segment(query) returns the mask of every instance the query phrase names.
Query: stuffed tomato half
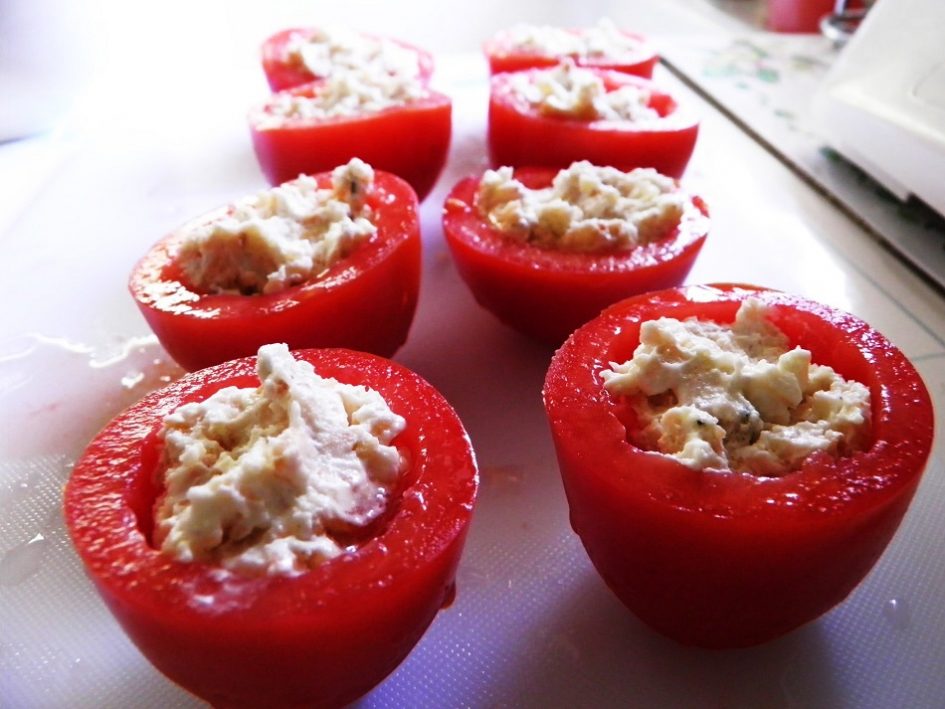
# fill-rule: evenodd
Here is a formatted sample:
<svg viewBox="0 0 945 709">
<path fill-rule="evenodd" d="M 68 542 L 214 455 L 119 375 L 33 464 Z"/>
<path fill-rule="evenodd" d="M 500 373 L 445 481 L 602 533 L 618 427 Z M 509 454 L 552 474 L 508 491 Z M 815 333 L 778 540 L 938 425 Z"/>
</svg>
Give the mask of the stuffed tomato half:
<svg viewBox="0 0 945 709">
<path fill-rule="evenodd" d="M 249 123 L 253 147 L 263 173 L 270 184 L 277 184 L 304 174 L 320 173 L 357 156 L 378 169 L 398 175 L 410 184 L 421 201 L 433 187 L 445 163 L 451 137 L 451 102 L 448 97 L 430 89 L 417 78 L 361 73 L 342 73 L 325 79 L 274 94 L 268 101 L 250 112 Z"/>
<path fill-rule="evenodd" d="M 357 32 L 337 27 L 308 27 L 282 30 L 269 37 L 262 45 L 261 54 L 262 66 L 269 86 L 274 92 L 291 88 L 329 77 L 333 72 L 362 71 L 367 68 L 390 74 L 402 74 L 419 77 L 425 83 L 433 73 L 434 64 L 432 56 L 428 52 L 401 41 Z"/>
<path fill-rule="evenodd" d="M 386 359 L 346 350 L 306 350 L 290 353 L 283 345 L 262 347 L 258 357 L 237 360 L 194 373 L 144 398 L 106 426 L 77 462 L 65 492 L 65 514 L 70 534 L 88 573 L 109 609 L 143 654 L 168 678 L 217 707 L 339 707 L 366 693 L 398 666 L 453 594 L 455 574 L 476 495 L 478 476 L 469 440 L 454 411 L 436 390 L 415 374 Z"/>
<path fill-rule="evenodd" d="M 163 346 L 177 362 L 190 371 L 253 353 L 263 344 L 286 341 L 291 347 L 344 347 L 390 356 L 406 341 L 419 293 L 421 245 L 416 196 L 408 184 L 394 175 L 378 172 L 356 159 L 328 173 L 302 177 L 197 218 L 158 242 L 135 267 L 128 284 L 136 303 Z"/>
<path fill-rule="evenodd" d="M 492 76 L 488 122 L 488 138 L 490 158 L 493 165 L 565 167 L 573 161 L 585 160 L 626 170 L 639 167 L 650 167 L 675 178 L 682 176 L 693 150 L 698 133 L 698 119 L 671 95 L 646 79 L 617 72 L 577 66 L 570 60 L 555 67 L 500 74 Z"/>
<path fill-rule="evenodd" d="M 746 646 L 768 641 L 820 616 L 842 601 L 873 567 L 899 525 L 919 482 L 931 446 L 933 421 L 929 395 L 912 365 L 888 340 L 857 318 L 799 297 L 748 287 L 726 285 L 680 288 L 639 296 L 616 304 L 572 335 L 551 361 L 543 393 L 574 528 L 604 581 L 629 609 L 654 629 L 683 643 L 712 647 Z"/>
<path fill-rule="evenodd" d="M 646 78 L 651 77 L 658 58 L 652 46 L 640 35 L 620 29 L 608 20 L 602 20 L 594 26 L 576 29 L 520 24 L 501 31 L 484 43 L 483 49 L 489 63 L 490 74 L 553 66 L 565 59 L 571 59 L 579 66 L 613 70 Z"/>
<path fill-rule="evenodd" d="M 561 171 L 551 168 L 505 168 L 461 181 L 453 188 L 444 206 L 443 227 L 456 267 L 478 302 L 507 325 L 538 340 L 556 345 L 610 304 L 634 294 L 681 284 L 690 270 L 706 238 L 709 228 L 708 209 L 701 198 L 687 194 L 676 181 L 649 170 L 623 171 L 578 162 Z"/>
</svg>

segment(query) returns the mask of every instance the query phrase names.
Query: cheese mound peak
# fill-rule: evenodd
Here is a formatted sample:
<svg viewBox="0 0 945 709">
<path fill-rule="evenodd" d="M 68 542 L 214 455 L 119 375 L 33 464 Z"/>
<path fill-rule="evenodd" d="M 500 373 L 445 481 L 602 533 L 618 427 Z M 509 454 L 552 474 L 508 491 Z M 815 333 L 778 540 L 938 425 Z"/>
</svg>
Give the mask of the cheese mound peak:
<svg viewBox="0 0 945 709">
<path fill-rule="evenodd" d="M 863 448 L 868 432 L 870 417 L 870 392 L 862 383 L 846 380 L 830 367 L 811 363 L 811 352 L 799 347 L 790 350 L 786 336 L 767 319 L 767 307 L 752 297 L 742 304 L 732 326 L 694 319 L 681 321 L 667 317 L 641 324 L 639 344 L 632 359 L 600 373 L 606 389 L 613 394 L 630 396 L 642 428 L 638 445 L 670 455 L 689 467 L 744 471 L 763 476 L 780 476 L 800 467 L 806 458 L 819 450 L 838 457 Z"/>
<path fill-rule="evenodd" d="M 420 75 L 420 68 L 416 52 L 389 39 L 366 36 L 345 27 L 330 26 L 318 28 L 311 32 L 297 33 L 291 37 L 286 47 L 288 56 L 291 61 L 303 66 L 316 77 L 323 78 L 343 73 L 367 71 L 374 74 L 398 75 L 408 77 Z"/>
<path fill-rule="evenodd" d="M 497 229 L 510 238 L 545 248 L 586 252 L 626 250 L 664 238 L 679 224 L 686 208 L 686 200 L 678 190 L 675 181 L 647 167 L 626 172 L 610 167 L 599 167 L 582 160 L 558 172 L 549 188 L 530 189 L 514 178 L 512 168 L 505 167 L 485 172 L 474 200 L 479 212 Z"/>
<path fill-rule="evenodd" d="M 528 72 L 518 72 L 511 75 L 510 85 L 516 95 L 542 115 L 553 117 L 583 120 L 601 120 L 631 122 L 642 125 L 662 120 L 659 112 L 649 106 L 651 95 L 646 88 L 632 84 L 625 84 L 609 91 L 601 77 L 591 70 L 577 67 L 571 59 L 565 59 L 562 63 L 552 68 Z"/>
<path fill-rule="evenodd" d="M 377 232 L 365 199 L 373 188 L 374 172 L 369 165 L 356 158 L 332 171 L 332 189 L 319 189 L 314 177 L 303 176 L 235 203 L 220 217 L 192 228 L 185 234 L 176 257 L 181 264 L 192 288 L 205 293 L 238 293 L 243 294 L 274 293 L 315 278 L 348 255 Z"/>
<path fill-rule="evenodd" d="M 392 107 L 405 105 L 430 95 L 422 79 L 418 53 L 391 40 L 362 35 L 344 27 L 327 27 L 291 36 L 286 48 L 289 60 L 304 67 L 321 82 L 311 96 L 292 91 L 283 91 L 275 93 L 257 116 L 257 129 L 282 128 L 286 119 L 319 120 L 357 116 L 379 112 Z"/>
<path fill-rule="evenodd" d="M 274 94 L 257 117 L 256 127 L 261 130 L 283 128 L 286 120 L 322 120 L 360 116 L 377 113 L 393 107 L 404 106 L 429 96 L 429 92 L 419 77 L 366 70 L 352 71 L 332 73 L 310 96 L 292 91 L 284 91 Z"/>
<path fill-rule="evenodd" d="M 345 547 L 339 540 L 381 516 L 406 462 L 391 443 L 406 425 L 376 391 L 318 376 L 310 364 L 294 359 L 284 344 L 262 346 L 258 353 L 257 370 L 261 383 L 258 388 L 224 388 L 203 401 L 183 405 L 165 418 L 162 430 L 165 493 L 155 506 L 155 544 L 165 553 L 182 562 L 202 561 L 247 575 L 296 575 L 342 553 Z"/>
<path fill-rule="evenodd" d="M 511 50 L 549 56 L 567 56 L 584 59 L 600 59 L 619 60 L 630 57 L 639 52 L 641 45 L 639 40 L 620 31 L 612 21 L 604 17 L 595 25 L 576 32 L 557 27 L 544 25 L 518 24 L 500 33 L 497 37 L 505 47 Z"/>
</svg>

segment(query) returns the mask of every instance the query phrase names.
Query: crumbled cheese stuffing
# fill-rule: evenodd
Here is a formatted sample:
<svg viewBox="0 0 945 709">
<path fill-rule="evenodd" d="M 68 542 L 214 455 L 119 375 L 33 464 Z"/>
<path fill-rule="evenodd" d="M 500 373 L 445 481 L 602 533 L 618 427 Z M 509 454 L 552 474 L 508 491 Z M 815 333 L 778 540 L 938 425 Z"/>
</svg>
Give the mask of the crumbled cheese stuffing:
<svg viewBox="0 0 945 709">
<path fill-rule="evenodd" d="M 576 31 L 550 26 L 539 26 L 527 24 L 518 24 L 500 33 L 497 38 L 503 45 L 511 50 L 541 55 L 562 57 L 567 56 L 584 59 L 602 59 L 619 60 L 637 53 L 641 45 L 640 41 L 620 31 L 610 19 L 603 18 L 594 26 Z"/>
<path fill-rule="evenodd" d="M 205 293 L 274 293 L 316 277 L 349 254 L 377 232 L 365 199 L 373 187 L 374 173 L 370 166 L 356 158 L 332 173 L 332 189 L 319 189 L 314 178 L 305 176 L 249 197 L 231 206 L 222 217 L 191 229 L 182 240 L 177 256 L 184 269 L 191 287 Z"/>
<path fill-rule="evenodd" d="M 276 92 L 266 104 L 256 123 L 258 129 L 263 130 L 282 127 L 286 119 L 301 120 L 321 120 L 377 113 L 393 107 L 406 105 L 428 96 L 429 92 L 417 77 L 379 73 L 351 71 L 333 74 L 309 96 L 289 91 Z"/>
<path fill-rule="evenodd" d="M 165 553 L 182 562 L 202 561 L 248 575 L 295 575 L 344 552 L 337 538 L 381 516 L 405 463 L 391 442 L 406 426 L 403 418 L 394 413 L 377 391 L 318 376 L 310 364 L 294 359 L 284 344 L 263 346 L 258 352 L 257 371 L 262 384 L 257 388 L 224 388 L 203 401 L 183 405 L 165 418 L 163 428 L 165 493 L 155 508 L 155 544 Z"/>
<path fill-rule="evenodd" d="M 421 74 L 417 53 L 390 40 L 364 36 L 343 27 L 317 29 L 312 33 L 299 33 L 287 44 L 288 56 L 305 67 L 322 82 L 308 96 L 292 91 L 282 91 L 274 94 L 255 117 L 255 127 L 260 130 L 281 128 L 286 120 L 323 120 L 376 113 L 393 107 L 405 105 L 429 96 Z"/>
<path fill-rule="evenodd" d="M 324 78 L 341 73 L 368 71 L 374 74 L 387 74 L 393 76 L 416 77 L 421 73 L 416 52 L 389 39 L 366 36 L 344 27 L 332 26 L 294 34 L 286 46 L 289 59 L 303 66 L 316 77 Z"/>
<path fill-rule="evenodd" d="M 510 84 L 514 92 L 540 113 L 546 116 L 587 120 L 627 121 L 642 124 L 661 120 L 659 112 L 649 106 L 651 95 L 647 89 L 631 84 L 626 84 L 609 91 L 601 78 L 591 70 L 577 67 L 572 60 L 568 59 L 553 68 L 511 74 Z"/>
<path fill-rule="evenodd" d="M 559 172 L 548 189 L 530 189 L 514 178 L 512 168 L 506 167 L 487 171 L 480 182 L 475 201 L 480 213 L 495 227 L 511 238 L 546 248 L 586 252 L 612 250 L 626 250 L 664 238 L 680 223 L 687 201 L 678 191 L 674 180 L 648 168 L 625 172 L 609 167 L 598 167 L 582 160 Z"/>
<path fill-rule="evenodd" d="M 862 448 L 870 422 L 870 395 L 866 385 L 845 379 L 829 367 L 811 363 L 811 353 L 799 347 L 790 350 L 786 336 L 767 319 L 767 308 L 754 297 L 743 303 L 732 326 L 694 319 L 681 321 L 667 317 L 641 324 L 640 343 L 632 359 L 601 373 L 605 388 L 613 394 L 630 396 L 643 428 L 641 434 L 644 447 L 664 453 L 695 469 L 712 468 L 746 471 L 765 476 L 778 476 L 799 468 L 808 456 L 818 451 L 840 456 Z"/>
</svg>

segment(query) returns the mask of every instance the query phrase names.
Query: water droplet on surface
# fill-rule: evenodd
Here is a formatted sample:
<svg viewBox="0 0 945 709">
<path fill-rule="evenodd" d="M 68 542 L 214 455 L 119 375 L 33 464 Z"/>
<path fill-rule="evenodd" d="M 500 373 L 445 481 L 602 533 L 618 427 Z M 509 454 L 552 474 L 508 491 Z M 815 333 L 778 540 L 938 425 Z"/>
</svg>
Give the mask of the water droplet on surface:
<svg viewBox="0 0 945 709">
<path fill-rule="evenodd" d="M 582 652 L 576 642 L 568 635 L 564 633 L 557 633 L 551 639 L 550 644 L 554 652 L 572 664 L 580 660 Z"/>
<path fill-rule="evenodd" d="M 4 511 L 17 507 L 31 495 L 34 490 L 34 485 L 30 479 L 23 479 L 12 481 L 0 489 L 0 511 Z"/>
<path fill-rule="evenodd" d="M 64 528 L 65 521 L 63 511 L 61 504 L 54 504 L 48 509 L 43 523 L 44 525 L 43 529 L 48 534 Z"/>
<path fill-rule="evenodd" d="M 0 343 L 0 389 L 6 380 L 27 375 L 36 379 L 31 385 L 4 391 L 9 400 L 0 414 L 0 428 L 14 432 L 5 451 L 8 459 L 26 458 L 41 454 L 56 454 L 79 451 L 109 419 L 148 392 L 163 386 L 183 374 L 182 370 L 165 356 L 154 336 L 125 338 L 97 347 L 37 333 L 23 336 L 21 346 L 11 352 L 5 343 Z"/>
<path fill-rule="evenodd" d="M 782 673 L 780 679 L 780 684 L 785 700 L 785 707 L 788 709 L 798 709 L 804 705 L 799 695 L 798 687 L 800 679 L 800 673 L 796 665 L 789 665 Z"/>
<path fill-rule="evenodd" d="M 484 486 L 500 494 L 520 492 L 524 478 L 524 468 L 520 465 L 496 465 L 494 466 L 488 466 L 482 469 L 481 473 Z"/>
<path fill-rule="evenodd" d="M 883 608 L 883 615 L 890 625 L 899 630 L 905 630 L 909 628 L 911 624 L 910 612 L 907 604 L 903 599 L 893 598 L 886 602 Z"/>
<path fill-rule="evenodd" d="M 42 534 L 37 534 L 27 542 L 16 546 L 6 552 L 0 561 L 0 586 L 13 586 L 22 583 L 34 575 L 40 570 L 45 553 L 49 543 Z"/>
<path fill-rule="evenodd" d="M 488 573 L 476 567 L 465 565 L 461 565 L 457 573 L 456 583 L 465 591 L 483 589 L 488 587 L 491 583 L 491 579 Z"/>
<path fill-rule="evenodd" d="M 13 461 L 6 464 L 0 463 L 0 479 L 9 475 L 5 482 L 0 484 L 0 511 L 12 511 L 40 492 L 43 485 L 49 477 L 49 468 L 45 461 Z M 54 472 L 59 473 L 58 469 Z"/>
<path fill-rule="evenodd" d="M 120 379 L 122 387 L 129 390 L 134 388 L 142 382 L 145 376 L 144 372 L 131 372 Z"/>
<path fill-rule="evenodd" d="M 414 512 L 424 512 L 427 508 L 427 504 L 425 496 L 421 490 L 413 489 L 404 494 L 404 507 L 405 511 Z"/>
</svg>

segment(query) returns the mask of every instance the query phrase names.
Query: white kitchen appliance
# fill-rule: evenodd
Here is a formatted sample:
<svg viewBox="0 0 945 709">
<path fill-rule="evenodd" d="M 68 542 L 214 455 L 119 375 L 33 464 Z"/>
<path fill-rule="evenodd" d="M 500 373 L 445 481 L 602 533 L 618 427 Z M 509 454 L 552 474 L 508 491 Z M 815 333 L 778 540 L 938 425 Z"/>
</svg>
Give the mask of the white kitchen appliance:
<svg viewBox="0 0 945 709">
<path fill-rule="evenodd" d="M 879 0 L 871 9 L 839 56 L 814 100 L 813 110 L 823 136 L 829 145 L 865 171 L 901 200 L 914 196 L 945 216 L 945 4 L 939 0 Z"/>
</svg>

